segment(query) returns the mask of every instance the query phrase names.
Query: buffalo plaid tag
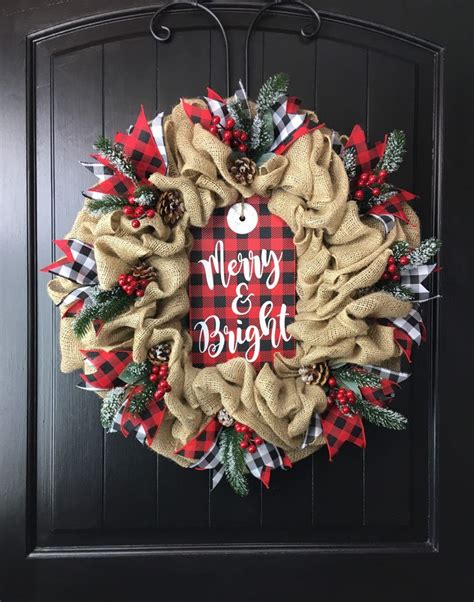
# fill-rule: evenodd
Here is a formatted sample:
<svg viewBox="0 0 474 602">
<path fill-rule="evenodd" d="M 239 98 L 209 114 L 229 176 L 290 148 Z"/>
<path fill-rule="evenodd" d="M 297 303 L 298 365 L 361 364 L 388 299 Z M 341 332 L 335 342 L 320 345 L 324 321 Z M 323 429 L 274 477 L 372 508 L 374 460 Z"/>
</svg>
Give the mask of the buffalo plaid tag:
<svg viewBox="0 0 474 602">
<path fill-rule="evenodd" d="M 107 390 L 124 385 L 119 376 L 127 366 L 131 360 L 132 354 L 131 350 L 119 349 L 108 351 L 99 349 L 97 350 L 80 350 L 88 364 L 97 369 L 93 374 L 81 374 L 80 376 L 83 381 L 78 387 L 89 390 Z"/>
<path fill-rule="evenodd" d="M 274 354 L 278 352 L 287 357 L 294 355 L 295 342 L 287 333 L 287 325 L 295 319 L 295 250 L 292 232 L 282 219 L 269 212 L 266 199 L 255 196 L 245 201 L 256 210 L 258 218 L 256 227 L 247 234 L 238 234 L 231 229 L 227 221 L 228 208 L 220 208 L 215 211 L 205 228 L 192 228 L 194 243 L 190 257 L 189 295 L 190 299 L 190 330 L 193 344 L 192 349 L 193 364 L 198 367 L 212 366 L 235 357 L 245 357 L 258 371 L 265 362 L 272 362 Z"/>
<path fill-rule="evenodd" d="M 330 461 L 331 461 L 345 442 L 351 442 L 359 447 L 366 448 L 365 430 L 360 416 L 356 414 L 351 416 L 344 416 L 334 404 L 325 413 L 321 418 L 323 432 L 326 438 Z"/>
</svg>

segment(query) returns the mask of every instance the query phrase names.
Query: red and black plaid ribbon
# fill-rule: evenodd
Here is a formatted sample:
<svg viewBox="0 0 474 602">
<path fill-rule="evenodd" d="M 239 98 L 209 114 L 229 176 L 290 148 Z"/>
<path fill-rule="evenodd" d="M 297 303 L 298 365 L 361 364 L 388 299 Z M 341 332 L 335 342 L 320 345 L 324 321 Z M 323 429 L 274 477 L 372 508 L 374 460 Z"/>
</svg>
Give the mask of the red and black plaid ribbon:
<svg viewBox="0 0 474 602">
<path fill-rule="evenodd" d="M 386 144 L 387 136 L 385 136 L 384 142 L 376 142 L 374 146 L 369 149 L 364 131 L 360 125 L 355 125 L 345 145 L 346 149 L 353 147 L 355 148 L 357 161 L 358 173 L 373 170 L 384 153 Z"/>
<path fill-rule="evenodd" d="M 158 172 L 164 174 L 166 173 L 166 164 L 160 152 L 146 117 L 143 106 L 142 106 L 136 122 L 129 134 L 117 133 L 114 142 L 123 145 L 123 151 L 132 162 L 137 176 L 139 180 L 143 180 L 147 179 L 154 173 Z"/>
<path fill-rule="evenodd" d="M 120 375 L 132 359 L 132 351 L 125 349 L 117 349 L 109 351 L 100 349 L 96 350 L 80 350 L 87 362 L 97 369 L 93 374 L 81 374 L 80 376 L 84 383 L 79 384 L 78 387 L 89 390 L 108 390 L 116 387 L 123 386 L 124 382 L 120 379 Z"/>
<path fill-rule="evenodd" d="M 183 99 L 181 101 L 184 110 L 191 121 L 195 124 L 200 124 L 204 129 L 208 129 L 211 125 L 212 115 L 209 109 L 190 104 Z"/>
<path fill-rule="evenodd" d="M 332 461 L 334 457 L 345 442 L 350 442 L 362 448 L 366 448 L 366 443 L 365 432 L 362 420 L 359 415 L 355 414 L 346 416 L 341 413 L 334 403 L 321 417 L 321 421 L 323 432 L 326 438 L 330 461 Z"/>
<path fill-rule="evenodd" d="M 191 460 L 198 460 L 204 456 L 209 451 L 216 441 L 217 436 L 221 430 L 222 426 L 214 416 L 209 422 L 198 434 L 197 436 L 192 439 L 181 448 L 175 452 L 177 454 Z"/>
<path fill-rule="evenodd" d="M 115 416 L 109 432 L 121 432 L 124 437 L 134 435 L 139 442 L 150 446 L 162 423 L 166 412 L 166 407 L 164 399 L 156 400 L 152 399 L 145 410 L 140 415 L 133 415 L 128 410 L 130 400 L 130 396 Z"/>
<path fill-rule="evenodd" d="M 360 389 L 361 393 L 366 400 L 375 405 L 380 406 L 384 406 L 386 402 L 392 400 L 395 395 L 395 390 L 392 381 L 383 378 L 380 382 L 380 386 L 376 387 L 361 386 Z"/>
<path fill-rule="evenodd" d="M 111 195 L 123 197 L 132 195 L 136 187 L 135 183 L 120 172 L 116 171 L 115 169 L 105 158 L 98 154 L 92 154 L 91 156 L 105 166 L 113 171 L 113 175 L 102 180 L 94 186 L 89 189 L 87 193 L 83 193 L 85 197 L 94 198 L 100 198 L 106 195 Z"/>
<path fill-rule="evenodd" d="M 402 189 L 398 189 L 396 193 L 384 202 L 370 208 L 366 213 L 370 215 L 392 215 L 397 218 L 406 223 L 409 221 L 403 209 L 402 204 L 404 202 L 408 202 L 416 198 L 414 194 Z"/>
</svg>

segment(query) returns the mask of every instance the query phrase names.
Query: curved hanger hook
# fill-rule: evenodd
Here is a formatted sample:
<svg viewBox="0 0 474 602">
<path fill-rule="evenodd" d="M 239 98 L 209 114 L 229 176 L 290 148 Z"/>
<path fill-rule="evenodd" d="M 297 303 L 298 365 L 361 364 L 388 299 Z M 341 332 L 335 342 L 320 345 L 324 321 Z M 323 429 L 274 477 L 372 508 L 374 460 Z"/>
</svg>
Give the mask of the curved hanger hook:
<svg viewBox="0 0 474 602">
<path fill-rule="evenodd" d="M 284 4 L 293 5 L 298 5 L 304 7 L 313 17 L 313 21 L 303 26 L 300 31 L 301 36 L 305 38 L 311 38 L 317 35 L 321 27 L 321 18 L 316 10 L 302 0 L 274 0 L 267 5 L 261 8 L 248 27 L 245 43 L 245 86 L 248 93 L 249 91 L 249 46 L 251 35 L 255 26 L 265 12 L 276 6 L 280 6 Z"/>
<path fill-rule="evenodd" d="M 160 18 L 165 11 L 176 6 L 185 5 L 200 9 L 210 15 L 217 24 L 220 30 L 224 42 L 225 52 L 226 87 L 227 98 L 230 95 L 230 69 L 229 50 L 228 39 L 224 28 L 221 22 L 214 12 L 202 4 L 197 1 L 189 0 L 172 0 L 158 9 L 153 15 L 150 21 L 149 29 L 153 37 L 160 42 L 167 42 L 171 37 L 171 29 L 158 23 Z M 157 33 L 155 30 L 158 25 L 160 29 L 160 33 Z"/>
</svg>

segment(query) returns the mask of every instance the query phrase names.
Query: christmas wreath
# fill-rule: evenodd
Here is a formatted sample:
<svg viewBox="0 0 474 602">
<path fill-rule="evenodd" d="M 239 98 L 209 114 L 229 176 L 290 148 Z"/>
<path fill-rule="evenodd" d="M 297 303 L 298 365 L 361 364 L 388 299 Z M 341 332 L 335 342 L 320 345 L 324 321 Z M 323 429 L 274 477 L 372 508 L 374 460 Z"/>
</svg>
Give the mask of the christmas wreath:
<svg viewBox="0 0 474 602">
<path fill-rule="evenodd" d="M 252 103 L 241 85 L 229 100 L 209 89 L 205 97 L 181 101 L 166 118 L 161 112 L 149 123 L 142 108 L 135 125 L 113 139 L 98 138 L 92 160 L 83 164 L 100 180 L 84 194 L 86 200 L 65 240 L 54 241 L 64 256 L 43 269 L 57 276 L 49 282 L 49 294 L 62 313 L 60 337 L 63 371 L 82 370 L 80 387 L 97 392 L 102 399 L 100 415 L 105 430 L 134 436 L 142 443 L 186 468 L 211 469 L 213 488 L 224 476 L 239 495 L 247 493 L 249 472 L 268 486 L 272 469 L 284 469 L 326 445 L 331 460 L 345 441 L 365 447 L 364 420 L 391 429 L 405 429 L 406 418 L 390 407 L 397 386 L 410 375 L 399 370 L 402 356 L 410 361 L 413 343 L 420 344 L 425 334 L 419 306 L 431 297 L 423 282 L 436 267 L 431 261 L 440 246 L 434 237 L 421 242 L 418 218 L 408 203 L 416 196 L 390 183 L 390 177 L 400 166 L 405 150 L 405 135 L 396 130 L 371 147 L 358 125 L 347 138 L 321 124 L 313 112 L 300 110 L 300 100 L 288 94 L 288 78 L 282 74 L 270 77 Z M 232 330 L 228 325 L 211 331 L 201 319 L 198 342 L 190 324 L 190 313 L 218 308 L 229 317 L 232 295 L 257 313 L 261 331 L 280 328 L 271 345 L 254 348 L 248 339 L 258 328 Z M 234 238 L 227 236 L 225 217 L 245 208 L 254 206 L 262 239 L 238 230 Z M 264 278 L 270 290 L 283 273 L 279 320 L 271 312 L 273 290 L 260 296 L 243 295 L 253 277 Z M 197 267 L 203 266 L 213 275 L 206 294 L 190 294 Z M 221 251 L 220 260 L 196 255 L 195 245 L 201 240 Z M 245 245 L 227 264 L 224 255 L 228 241 Z M 205 338 L 209 355 L 199 367 L 195 351 Z M 233 281 L 230 297 L 218 297 L 212 286 L 226 286 Z M 278 256 L 276 250 L 282 239 L 292 242 Z"/>
</svg>

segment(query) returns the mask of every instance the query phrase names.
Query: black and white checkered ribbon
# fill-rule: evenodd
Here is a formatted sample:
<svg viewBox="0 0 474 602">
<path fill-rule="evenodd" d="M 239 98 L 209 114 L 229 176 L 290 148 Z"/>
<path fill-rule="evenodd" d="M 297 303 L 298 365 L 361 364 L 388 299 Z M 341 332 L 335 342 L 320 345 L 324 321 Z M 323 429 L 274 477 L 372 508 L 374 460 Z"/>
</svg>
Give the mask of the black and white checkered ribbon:
<svg viewBox="0 0 474 602">
<path fill-rule="evenodd" d="M 304 449 L 310 445 L 314 443 L 314 442 L 322 433 L 322 427 L 320 417 L 318 414 L 314 414 L 312 417 L 307 430 L 305 434 L 303 442 L 300 449 Z"/>
<path fill-rule="evenodd" d="M 168 169 L 168 161 L 166 148 L 165 143 L 163 123 L 164 116 L 164 112 L 159 112 L 151 122 L 149 122 L 150 128 L 161 156 L 167 169 Z"/>
<path fill-rule="evenodd" d="M 263 441 L 262 445 L 256 446 L 256 452 L 251 453 L 246 450 L 244 452 L 244 460 L 248 469 L 254 477 L 261 479 L 263 471 L 267 468 L 273 469 L 277 468 L 286 469 L 281 452 L 275 445 Z M 220 431 L 216 438 L 215 442 L 202 458 L 201 458 L 190 467 L 202 470 L 212 470 L 212 490 L 218 485 L 225 473 L 225 469 L 220 460 L 219 453 L 219 439 Z"/>
<path fill-rule="evenodd" d="M 80 164 L 93 174 L 98 178 L 99 182 L 103 182 L 112 176 L 114 172 L 111 168 L 99 162 L 92 162 L 80 161 Z M 105 197 L 104 193 L 98 192 L 90 189 L 81 193 L 84 197 L 96 200 L 101 200 Z"/>
<path fill-rule="evenodd" d="M 430 297 L 430 292 L 422 283 L 433 271 L 436 267 L 436 264 L 432 264 L 428 265 L 405 266 L 400 269 L 400 284 L 410 289 L 415 297 L 415 301 L 424 302 L 437 297 Z"/>
<path fill-rule="evenodd" d="M 381 222 L 385 230 L 386 235 L 387 234 L 394 228 L 396 221 L 395 217 L 393 215 L 387 214 L 382 215 L 374 214 L 370 214 L 369 217 L 375 218 Z"/>
<path fill-rule="evenodd" d="M 386 379 L 392 382 L 399 384 L 404 381 L 410 377 L 409 373 L 395 371 L 385 368 L 379 366 L 369 365 L 360 366 L 368 372 L 380 377 L 382 379 Z"/>
<path fill-rule="evenodd" d="M 421 344 L 423 337 L 423 320 L 416 304 L 409 313 L 408 315 L 402 318 L 390 318 L 389 320 L 393 325 L 406 333 L 417 345 Z"/>
<path fill-rule="evenodd" d="M 276 149 L 281 144 L 299 128 L 302 126 L 306 118 L 306 114 L 298 114 L 300 113 L 291 114 L 287 113 L 288 96 L 282 95 L 272 108 L 272 117 L 274 128 L 275 140 L 270 148 L 270 152 Z"/>
<path fill-rule="evenodd" d="M 224 103 L 216 99 L 211 98 L 204 96 L 203 99 L 206 103 L 212 115 L 219 117 L 221 126 L 224 127 L 226 118 L 228 117 L 229 113 L 226 103 Z"/>
<path fill-rule="evenodd" d="M 93 247 L 83 242 L 76 239 L 69 239 L 67 243 L 72 256 L 72 260 L 48 271 L 57 275 L 68 279 L 81 285 L 69 293 L 60 301 L 59 305 L 69 305 L 79 300 L 83 300 L 86 305 L 90 301 L 93 288 L 98 285 L 98 278 L 95 257 Z"/>
</svg>

